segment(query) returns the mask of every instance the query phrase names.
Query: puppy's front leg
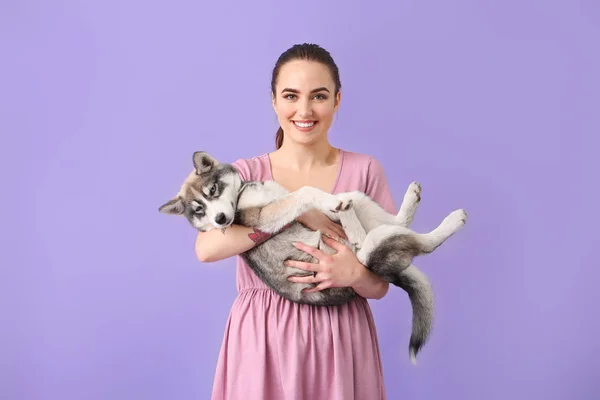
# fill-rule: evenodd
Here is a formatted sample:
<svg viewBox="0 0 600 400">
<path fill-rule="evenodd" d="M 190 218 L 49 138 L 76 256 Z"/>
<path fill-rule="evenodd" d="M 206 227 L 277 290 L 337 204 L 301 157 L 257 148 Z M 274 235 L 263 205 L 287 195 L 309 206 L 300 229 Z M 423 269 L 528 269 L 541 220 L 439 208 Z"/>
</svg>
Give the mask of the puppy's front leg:
<svg viewBox="0 0 600 400">
<path fill-rule="evenodd" d="M 358 251 L 361 247 L 364 241 L 366 236 L 366 232 L 360 221 L 356 215 L 354 208 L 349 208 L 348 210 L 339 214 L 339 219 L 343 229 L 347 237 L 349 242 L 354 246 L 355 251 Z"/>
<path fill-rule="evenodd" d="M 293 222 L 301 215 L 312 208 L 335 213 L 341 210 L 343 203 L 333 195 L 324 192 L 318 189 L 310 187 L 304 187 L 294 192 L 290 193 L 263 206 L 258 206 L 239 209 L 237 218 L 242 225 L 255 227 L 263 232 L 273 234 L 278 232 L 287 225 Z"/>
</svg>

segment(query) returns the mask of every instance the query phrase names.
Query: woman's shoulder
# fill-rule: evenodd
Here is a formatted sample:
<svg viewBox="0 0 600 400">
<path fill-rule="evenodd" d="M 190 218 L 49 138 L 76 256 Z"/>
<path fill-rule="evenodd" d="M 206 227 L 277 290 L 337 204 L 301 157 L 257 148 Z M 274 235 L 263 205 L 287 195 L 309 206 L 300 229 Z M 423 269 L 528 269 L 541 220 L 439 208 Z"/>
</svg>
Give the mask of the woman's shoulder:
<svg viewBox="0 0 600 400">
<path fill-rule="evenodd" d="M 372 178 L 373 176 L 377 176 L 384 173 L 383 168 L 381 164 L 376 157 L 370 154 L 345 150 L 342 149 L 343 159 L 343 165 L 345 169 L 352 173 L 359 173 L 366 179 Z"/>
<path fill-rule="evenodd" d="M 239 158 L 231 163 L 239 172 L 243 180 L 263 180 L 267 179 L 266 177 L 270 172 L 268 153 L 265 153 L 260 155 L 247 158 Z"/>
<path fill-rule="evenodd" d="M 375 156 L 369 154 L 353 152 L 344 152 L 344 165 L 346 177 L 348 184 L 345 190 L 361 190 L 371 198 L 377 202 L 387 211 L 391 213 L 396 213 L 397 209 L 391 195 L 384 169 L 382 165 Z"/>
</svg>

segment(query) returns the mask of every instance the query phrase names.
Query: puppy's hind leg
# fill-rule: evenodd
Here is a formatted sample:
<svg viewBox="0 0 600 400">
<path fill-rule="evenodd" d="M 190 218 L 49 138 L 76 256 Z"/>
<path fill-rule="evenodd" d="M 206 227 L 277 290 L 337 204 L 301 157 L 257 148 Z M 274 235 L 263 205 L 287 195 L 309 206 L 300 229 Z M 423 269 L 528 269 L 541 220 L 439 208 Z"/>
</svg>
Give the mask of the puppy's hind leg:
<svg viewBox="0 0 600 400">
<path fill-rule="evenodd" d="M 417 242 L 420 248 L 420 253 L 431 253 L 465 225 L 467 219 L 467 215 L 466 211 L 462 209 L 458 209 L 449 214 L 440 224 L 440 225 L 430 232 L 425 234 L 420 234 L 414 233 L 411 235 Z"/>
<path fill-rule="evenodd" d="M 399 223 L 399 225 L 403 226 L 408 227 L 412 224 L 416 210 L 420 202 L 421 198 L 421 185 L 417 182 L 412 182 L 405 193 L 403 200 L 396 218 Z"/>
</svg>

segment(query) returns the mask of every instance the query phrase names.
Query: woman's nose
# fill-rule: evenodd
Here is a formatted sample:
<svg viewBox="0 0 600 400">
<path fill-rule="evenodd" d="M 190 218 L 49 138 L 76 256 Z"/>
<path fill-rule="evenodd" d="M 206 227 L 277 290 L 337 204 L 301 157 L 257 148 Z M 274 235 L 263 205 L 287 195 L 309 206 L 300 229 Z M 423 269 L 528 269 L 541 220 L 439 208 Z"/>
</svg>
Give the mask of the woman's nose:
<svg viewBox="0 0 600 400">
<path fill-rule="evenodd" d="M 312 108 L 312 104 L 309 102 L 301 102 L 299 105 L 298 112 L 299 116 L 303 117 L 303 118 L 312 116 L 313 112 Z"/>
</svg>

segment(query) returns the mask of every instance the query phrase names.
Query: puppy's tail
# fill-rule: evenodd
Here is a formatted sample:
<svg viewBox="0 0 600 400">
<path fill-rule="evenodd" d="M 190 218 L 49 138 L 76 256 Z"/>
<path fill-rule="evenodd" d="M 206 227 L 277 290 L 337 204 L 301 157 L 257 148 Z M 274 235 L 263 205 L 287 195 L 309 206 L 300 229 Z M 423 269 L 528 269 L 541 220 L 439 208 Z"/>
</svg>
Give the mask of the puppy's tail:
<svg viewBox="0 0 600 400">
<path fill-rule="evenodd" d="M 407 292 L 412 305 L 413 312 L 412 331 L 409 347 L 410 358 L 412 363 L 416 365 L 416 356 L 428 339 L 433 325 L 434 295 L 428 278 L 412 264 L 404 270 L 393 284 L 403 289 Z"/>
</svg>

